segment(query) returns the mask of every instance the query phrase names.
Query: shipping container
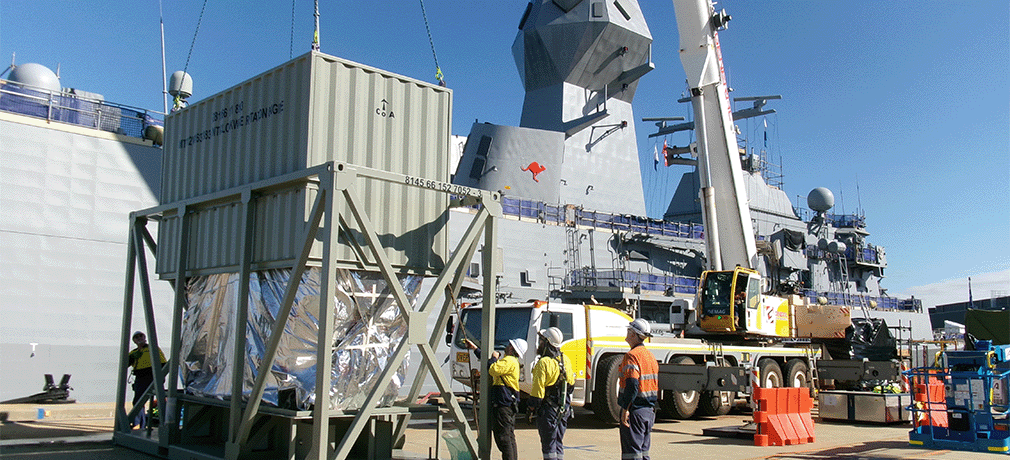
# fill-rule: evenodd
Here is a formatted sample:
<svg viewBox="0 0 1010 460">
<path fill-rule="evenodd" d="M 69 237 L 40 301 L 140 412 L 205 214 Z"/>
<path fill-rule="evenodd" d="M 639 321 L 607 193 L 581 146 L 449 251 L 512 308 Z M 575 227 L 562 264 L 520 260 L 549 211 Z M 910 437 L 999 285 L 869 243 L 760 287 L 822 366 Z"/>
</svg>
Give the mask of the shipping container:
<svg viewBox="0 0 1010 460">
<path fill-rule="evenodd" d="M 442 182 L 450 182 L 449 142 L 451 130 L 452 93 L 449 89 L 313 51 L 167 116 L 161 197 L 163 205 L 192 199 L 330 162 L 347 163 Z M 448 194 L 374 180 L 362 179 L 355 187 L 394 267 L 404 272 L 429 274 L 440 270 L 446 257 Z M 254 197 L 257 234 L 254 243 L 253 268 L 277 266 L 295 259 L 299 235 L 316 192 L 313 183 L 302 188 L 277 191 L 270 195 Z M 241 204 L 234 201 L 191 211 L 190 248 L 187 265 L 191 273 L 235 272 L 239 262 Z M 174 254 L 178 246 L 179 218 L 167 211 L 159 230 L 159 253 Z M 177 257 L 158 257 L 157 271 L 162 278 L 174 278 Z M 352 249 L 344 243 L 337 251 L 335 261 L 348 267 L 360 266 Z"/>
</svg>

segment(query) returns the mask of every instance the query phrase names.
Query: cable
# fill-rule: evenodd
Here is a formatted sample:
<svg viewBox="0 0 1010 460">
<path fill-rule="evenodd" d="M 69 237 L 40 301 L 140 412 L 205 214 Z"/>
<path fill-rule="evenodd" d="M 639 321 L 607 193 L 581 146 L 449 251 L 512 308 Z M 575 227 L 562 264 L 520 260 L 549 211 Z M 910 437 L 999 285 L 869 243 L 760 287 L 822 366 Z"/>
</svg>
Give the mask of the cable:
<svg viewBox="0 0 1010 460">
<path fill-rule="evenodd" d="M 421 8 L 426 30 L 429 40 L 430 45 L 432 50 L 434 60 L 436 68 L 436 72 L 435 76 L 438 81 L 440 86 L 446 86 L 443 74 L 438 63 L 434 45 L 432 37 L 426 16 L 423 0 L 419 0 L 420 2 Z"/>
<path fill-rule="evenodd" d="M 289 47 L 289 59 L 293 58 L 293 40 L 295 24 L 296 0 L 292 0 L 291 26 L 290 32 Z"/>
<path fill-rule="evenodd" d="M 195 44 L 196 39 L 198 34 L 207 3 L 208 0 L 204 0 L 204 1 L 193 38 L 191 43 L 191 47 L 188 54 L 185 66 L 183 71 L 186 72 L 188 71 L 188 65 L 190 61 Z"/>
<path fill-rule="evenodd" d="M 183 81 L 188 74 L 188 65 L 190 61 L 200 27 L 207 3 L 207 0 L 204 1 L 198 21 L 191 44 L 191 45 L 183 72 Z M 173 109 L 179 109 L 181 105 L 181 95 L 176 95 L 173 101 Z"/>
</svg>

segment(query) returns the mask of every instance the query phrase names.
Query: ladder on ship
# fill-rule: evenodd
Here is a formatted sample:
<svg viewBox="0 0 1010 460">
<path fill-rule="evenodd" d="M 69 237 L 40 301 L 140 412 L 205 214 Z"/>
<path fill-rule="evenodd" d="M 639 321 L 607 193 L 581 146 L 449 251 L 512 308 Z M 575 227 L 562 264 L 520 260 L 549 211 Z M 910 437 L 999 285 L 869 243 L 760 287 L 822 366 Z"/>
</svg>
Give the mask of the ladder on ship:
<svg viewBox="0 0 1010 460">
<path fill-rule="evenodd" d="M 612 258 L 611 266 L 614 271 L 614 284 L 623 292 L 627 285 L 627 261 L 629 257 L 628 250 L 624 248 L 623 239 L 619 233 L 614 233 L 611 238 L 615 241 L 617 250 L 611 252 Z M 638 278 L 638 284 L 642 284 L 641 274 L 639 271 Z"/>
<path fill-rule="evenodd" d="M 852 285 L 849 274 L 848 267 L 849 263 L 844 251 L 840 253 L 838 258 L 840 277 L 842 285 L 842 291 L 846 298 L 846 305 L 854 301 L 854 306 L 860 308 L 866 320 L 870 318 L 868 311 L 869 307 L 866 301 L 865 296 L 859 293 L 852 294 Z"/>
<path fill-rule="evenodd" d="M 596 285 L 596 274 L 588 267 L 583 267 L 581 260 L 581 240 L 586 236 L 581 233 L 579 229 L 573 226 L 570 226 L 566 228 L 567 244 L 565 262 L 567 266 L 567 283 L 569 287 L 576 286 L 586 287 Z"/>
</svg>

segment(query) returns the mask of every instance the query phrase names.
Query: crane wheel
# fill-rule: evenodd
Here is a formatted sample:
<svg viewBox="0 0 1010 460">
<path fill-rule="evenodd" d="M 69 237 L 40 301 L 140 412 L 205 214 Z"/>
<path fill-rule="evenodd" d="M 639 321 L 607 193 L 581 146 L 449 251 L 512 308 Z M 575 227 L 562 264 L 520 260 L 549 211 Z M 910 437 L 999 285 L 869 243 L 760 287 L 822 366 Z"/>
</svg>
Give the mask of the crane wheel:
<svg viewBox="0 0 1010 460">
<path fill-rule="evenodd" d="M 617 402 L 620 373 L 619 367 L 624 357 L 619 354 L 604 357 L 598 362 L 592 401 L 592 409 L 597 418 L 606 423 L 619 423 L 621 410 Z"/>
<path fill-rule="evenodd" d="M 663 390 L 659 401 L 660 409 L 672 417 L 678 419 L 688 419 L 692 417 L 698 409 L 700 399 L 698 391 L 686 391 L 682 392 L 670 390 Z M 691 357 L 685 356 L 678 356 L 669 362 L 673 364 L 686 365 L 695 365 L 694 361 Z"/>
<path fill-rule="evenodd" d="M 783 376 L 781 368 L 775 360 L 770 358 L 763 358 L 758 361 L 760 383 L 760 387 L 765 388 L 779 388 L 783 387 Z"/>
<path fill-rule="evenodd" d="M 792 387 L 796 387 L 800 388 L 809 386 L 809 377 L 808 375 L 809 367 L 802 359 L 794 358 L 787 361 L 785 369 L 785 386 Z"/>
</svg>

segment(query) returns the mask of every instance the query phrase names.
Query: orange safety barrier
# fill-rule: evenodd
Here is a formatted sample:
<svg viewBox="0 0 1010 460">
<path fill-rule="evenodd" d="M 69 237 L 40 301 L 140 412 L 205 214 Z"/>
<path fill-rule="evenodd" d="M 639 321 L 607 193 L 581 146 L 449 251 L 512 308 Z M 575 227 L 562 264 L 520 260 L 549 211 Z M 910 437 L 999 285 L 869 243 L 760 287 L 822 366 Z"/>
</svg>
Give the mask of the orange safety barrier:
<svg viewBox="0 0 1010 460">
<path fill-rule="evenodd" d="M 931 377 L 929 384 L 915 384 L 913 395 L 916 407 L 921 410 L 916 413 L 915 421 L 913 420 L 914 427 L 929 425 L 939 427 L 948 427 L 948 422 L 946 402 L 946 393 L 944 384 L 939 382 L 934 382 Z"/>
<path fill-rule="evenodd" d="M 777 446 L 801 444 L 814 442 L 814 425 L 811 415 L 811 411 L 813 404 L 808 388 L 755 388 L 752 397 L 757 403 L 757 408 L 754 412 L 754 421 L 757 426 L 757 431 L 754 437 L 754 446 Z"/>
</svg>

